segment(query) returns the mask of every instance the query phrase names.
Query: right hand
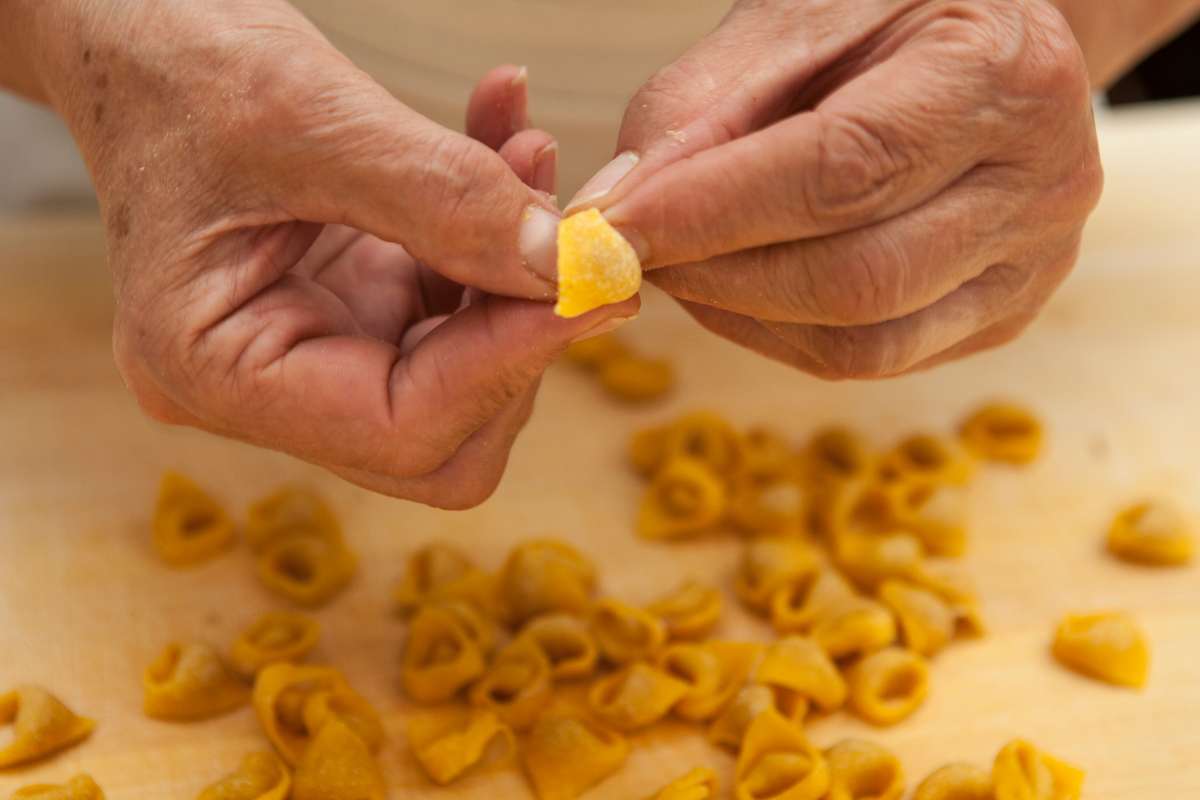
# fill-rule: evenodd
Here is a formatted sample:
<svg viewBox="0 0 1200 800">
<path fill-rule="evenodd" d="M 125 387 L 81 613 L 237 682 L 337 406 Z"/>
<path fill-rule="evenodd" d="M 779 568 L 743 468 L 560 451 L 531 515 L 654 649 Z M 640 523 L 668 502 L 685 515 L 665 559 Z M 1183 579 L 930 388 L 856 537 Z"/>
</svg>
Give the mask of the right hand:
<svg viewBox="0 0 1200 800">
<path fill-rule="evenodd" d="M 193 426 L 294 454 L 377 491 L 444 507 L 466 507 L 485 500 L 500 480 L 513 440 L 528 417 L 542 371 L 570 342 L 637 314 L 637 298 L 566 321 L 553 315 L 556 209 L 552 202 L 554 140 L 525 128 L 525 85 L 514 68 L 496 70 L 477 88 L 469 113 L 470 132 L 487 144 L 443 129 L 401 104 L 339 53 L 305 18 L 282 0 L 98 4 L 82 0 L 47 1 L 37 19 L 43 85 L 52 102 L 67 119 L 92 172 L 106 221 L 117 303 L 113 345 L 121 374 L 143 408 L 157 420 Z"/>
</svg>

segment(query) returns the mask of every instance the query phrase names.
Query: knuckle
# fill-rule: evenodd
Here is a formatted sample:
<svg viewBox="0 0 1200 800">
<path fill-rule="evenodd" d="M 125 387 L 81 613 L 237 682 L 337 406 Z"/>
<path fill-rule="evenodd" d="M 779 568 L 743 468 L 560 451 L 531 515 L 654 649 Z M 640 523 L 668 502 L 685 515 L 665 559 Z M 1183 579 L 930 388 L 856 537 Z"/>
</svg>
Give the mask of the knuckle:
<svg viewBox="0 0 1200 800">
<path fill-rule="evenodd" d="M 810 180 L 800 182 L 801 196 L 799 201 L 811 217 L 823 226 L 834 226 L 871 218 L 894 196 L 912 165 L 904 154 L 906 150 L 889 142 L 889 134 L 875 123 L 845 115 L 826 115 L 818 129 L 817 166 Z"/>
<path fill-rule="evenodd" d="M 836 241 L 825 241 L 819 247 L 820 258 L 831 267 L 821 273 L 820 280 L 808 280 L 810 299 L 822 324 L 844 326 L 873 324 L 895 318 L 905 306 L 907 288 L 906 276 L 911 272 L 910 259 L 905 249 L 891 236 L 881 231 L 860 238 L 856 246 L 848 248 Z"/>
<path fill-rule="evenodd" d="M 811 354 L 827 371 L 826 376 L 834 379 L 871 380 L 891 377 L 899 371 L 898 354 L 894 342 L 869 327 L 845 328 L 818 326 L 812 330 L 809 340 Z"/>
</svg>

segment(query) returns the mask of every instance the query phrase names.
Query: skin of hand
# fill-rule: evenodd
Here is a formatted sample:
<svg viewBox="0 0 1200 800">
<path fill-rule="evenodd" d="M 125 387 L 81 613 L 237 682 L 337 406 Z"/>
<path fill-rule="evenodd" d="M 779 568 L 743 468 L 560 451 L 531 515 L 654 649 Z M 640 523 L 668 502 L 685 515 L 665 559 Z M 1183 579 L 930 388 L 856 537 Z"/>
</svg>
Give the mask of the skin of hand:
<svg viewBox="0 0 1200 800">
<path fill-rule="evenodd" d="M 499 481 L 515 438 L 529 416 L 541 373 L 571 341 L 608 329 L 637 314 L 638 298 L 565 321 L 552 313 L 557 212 L 553 202 L 556 144 L 547 133 L 528 129 L 525 72 L 509 66 L 489 73 L 470 100 L 467 137 L 442 128 L 405 107 L 342 56 L 303 16 L 283 2 L 73 2 L 45 3 L 28 27 L 39 40 L 36 89 L 66 118 L 91 170 L 105 217 L 117 305 L 113 348 L 122 377 L 146 412 L 158 420 L 195 427 L 294 454 L 377 491 L 447 508 L 471 507 L 489 496 Z"/>
<path fill-rule="evenodd" d="M 648 279 L 674 296 L 706 328 L 754 350 L 825 378 L 879 378 L 921 369 L 1010 341 L 1030 322 L 1075 263 L 1085 220 L 1098 201 L 1102 182 L 1086 63 L 1067 23 L 1051 4 L 1040 0 L 740 0 L 714 32 L 648 81 L 630 102 L 619 136 L 618 157 L 593 178 L 567 210 L 598 206 L 642 254 Z"/>
</svg>

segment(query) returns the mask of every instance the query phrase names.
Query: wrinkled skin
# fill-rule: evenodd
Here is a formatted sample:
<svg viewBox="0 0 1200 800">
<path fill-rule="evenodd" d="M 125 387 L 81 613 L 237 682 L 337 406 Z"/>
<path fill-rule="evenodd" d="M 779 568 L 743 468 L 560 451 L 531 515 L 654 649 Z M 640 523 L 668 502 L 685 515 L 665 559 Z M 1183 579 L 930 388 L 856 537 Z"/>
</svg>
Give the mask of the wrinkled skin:
<svg viewBox="0 0 1200 800">
<path fill-rule="evenodd" d="M 651 281 L 671 294 L 706 328 L 755 350 L 824 378 L 878 378 L 921 369 L 1005 343 L 1025 328 L 1074 265 L 1085 220 L 1098 201 L 1102 180 L 1085 61 L 1066 20 L 1045 0 L 741 0 L 713 33 L 648 81 L 628 105 L 616 150 L 638 154 L 637 165 L 606 194 L 604 185 L 584 187 L 582 205 L 598 205 L 649 261 Z"/>
<path fill-rule="evenodd" d="M 528 418 L 542 371 L 571 341 L 637 314 L 637 298 L 569 321 L 552 314 L 555 144 L 545 132 L 527 129 L 525 75 L 512 66 L 495 70 L 481 82 L 469 104 L 469 138 L 441 128 L 401 104 L 335 50 L 307 20 L 282 0 L 138 3 L 55 0 L 38 7 L 31 26 L 47 44 L 39 56 L 44 96 L 66 118 L 91 170 L 105 217 L 117 304 L 113 347 L 122 376 L 144 410 L 159 420 L 196 427 L 292 453 L 378 491 L 448 508 L 468 507 L 485 499 L 498 483 L 515 437 Z M 550 222 L 525 237 L 531 208 Z"/>
</svg>

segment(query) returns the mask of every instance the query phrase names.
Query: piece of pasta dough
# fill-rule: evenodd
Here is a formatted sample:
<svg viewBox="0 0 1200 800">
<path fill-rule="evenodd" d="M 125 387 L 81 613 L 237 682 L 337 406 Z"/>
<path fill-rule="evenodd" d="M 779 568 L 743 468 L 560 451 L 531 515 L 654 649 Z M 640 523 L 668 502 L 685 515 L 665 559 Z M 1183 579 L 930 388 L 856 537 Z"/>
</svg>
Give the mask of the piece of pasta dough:
<svg viewBox="0 0 1200 800">
<path fill-rule="evenodd" d="M 411 620 L 402 660 L 402 685 L 408 697 L 417 702 L 429 704 L 447 701 L 485 672 L 485 656 L 471 630 L 456 616 L 447 609 L 436 606 L 425 606 Z"/>
<path fill-rule="evenodd" d="M 645 538 L 663 540 L 685 538 L 709 531 L 721 521 L 727 508 L 728 496 L 726 484 L 704 461 L 684 455 L 669 456 L 659 469 L 646 491 L 639 509 L 636 526 L 639 534 Z"/>
<path fill-rule="evenodd" d="M 287 800 L 291 789 L 291 775 L 275 754 L 268 752 L 254 752 L 245 756 L 235 771 L 202 790 L 195 800 Z"/>
<path fill-rule="evenodd" d="M 1114 519 L 1110 526 L 1107 539 L 1108 550 L 1118 558 L 1135 563 L 1157 566 L 1171 566 L 1189 563 L 1193 558 L 1195 547 L 1195 536 L 1182 512 L 1173 503 L 1159 499 L 1138 503 L 1123 510 Z"/>
<path fill-rule="evenodd" d="M 62 784 L 46 784 L 42 783 L 30 785 L 17 789 L 10 796 L 10 800 L 105 800 L 105 793 L 90 775 L 84 774 L 77 774 Z"/>
<path fill-rule="evenodd" d="M 244 677 L 251 678 L 263 667 L 283 661 L 300 661 L 316 647 L 320 637 L 320 625 L 315 619 L 293 612 L 269 612 L 260 617 L 240 634 L 233 644 L 230 654 L 230 666 Z"/>
<path fill-rule="evenodd" d="M 905 791 L 905 780 L 903 768 L 898 758 L 892 753 L 876 743 L 859 739 L 845 739 L 827 749 L 824 754 L 829 766 L 831 781 L 825 800 L 899 800 Z"/>
<path fill-rule="evenodd" d="M 897 647 L 890 647 L 866 656 L 847 669 L 848 703 L 852 711 L 865 720 L 877 725 L 892 725 L 910 716 L 926 699 L 929 686 L 928 665 L 924 658 L 914 652 Z"/>
<path fill-rule="evenodd" d="M 687 693 L 689 688 L 687 683 L 661 669 L 642 662 L 636 662 L 621 670 L 597 679 L 590 688 L 588 694 L 588 708 L 599 721 L 617 730 L 627 732 L 646 727 L 664 718 Z"/>
<path fill-rule="evenodd" d="M 951 763 L 936 770 L 925 778 L 917 787 L 912 800 L 995 800 L 991 774 L 987 771 L 973 764 L 961 763 Z"/>
<path fill-rule="evenodd" d="M 540 719 L 531 731 L 522 749 L 524 767 L 539 800 L 573 800 L 619 770 L 629 755 L 629 744 L 622 735 L 584 718 L 571 715 L 547 715 Z"/>
<path fill-rule="evenodd" d="M 800 537 L 775 537 L 766 537 L 748 542 L 743 551 L 734 586 L 736 595 L 749 609 L 763 612 L 767 611 L 777 593 L 791 584 L 805 584 L 822 570 L 823 557 L 815 546 Z"/>
<path fill-rule="evenodd" d="M 143 672 L 143 711 L 149 717 L 162 720 L 187 721 L 206 719 L 230 712 L 246 704 L 250 697 L 249 690 L 237 675 L 222 659 L 216 650 L 208 645 L 199 643 L 170 643 L 162 652 Z"/>
<path fill-rule="evenodd" d="M 631 354 L 611 359 L 600 368 L 598 376 L 601 385 L 612 397 L 630 403 L 643 403 L 660 399 L 669 394 L 675 386 L 675 373 L 672 364 L 667 360 L 643 357 Z"/>
<path fill-rule="evenodd" d="M 1018 739 L 1007 744 L 997 755 L 993 765 L 992 778 L 995 800 L 1080 800 L 1084 779 L 1084 772 L 1078 768 L 1040 750 L 1027 741 Z"/>
<path fill-rule="evenodd" d="M 611 598 L 606 598 L 597 602 L 589 615 L 589 626 L 600 653 L 608 661 L 615 664 L 624 664 L 653 657 L 666 641 L 666 628 L 658 617 L 646 610 Z"/>
<path fill-rule="evenodd" d="M 329 721 L 317 732 L 302 754 L 293 777 L 291 800 L 386 800 L 386 785 L 382 774 L 367 745 L 342 721 L 335 719 Z"/>
<path fill-rule="evenodd" d="M 710 634 L 720 620 L 723 609 L 722 595 L 719 589 L 692 579 L 688 579 L 647 605 L 646 610 L 660 619 L 664 625 L 669 639 L 700 639 Z"/>
<path fill-rule="evenodd" d="M 700 767 L 692 770 L 669 783 L 651 796 L 646 800 L 716 800 L 720 788 L 716 774 L 712 769 L 705 767 Z"/>
<path fill-rule="evenodd" d="M 897 618 L 902 640 L 908 648 L 925 657 L 931 657 L 945 647 L 954 637 L 957 627 L 956 614 L 947 602 L 934 592 L 906 581 L 893 579 L 883 582 L 878 591 L 878 596 Z"/>
<path fill-rule="evenodd" d="M 552 685 L 551 666 L 539 645 L 527 638 L 517 638 L 499 651 L 483 675 L 471 688 L 470 697 L 472 704 L 494 711 L 502 722 L 518 732 L 530 728 L 551 699 Z"/>
<path fill-rule="evenodd" d="M 164 562 L 175 567 L 185 567 L 205 561 L 226 550 L 233 544 L 235 532 L 233 522 L 223 508 L 207 493 L 189 479 L 176 472 L 166 472 L 161 480 L 152 528 L 152 539 L 155 551 Z"/>
<path fill-rule="evenodd" d="M 830 787 L 831 778 L 828 764 L 822 753 L 809 742 L 799 727 L 771 709 L 758 715 L 750 725 L 742 742 L 735 769 L 735 799 L 740 800 L 817 800 L 824 798 Z"/>
<path fill-rule="evenodd" d="M 500 597 L 509 622 L 518 625 L 537 615 L 550 612 L 585 613 L 590 606 L 595 583 L 595 569 L 573 546 L 554 540 L 532 540 L 517 545 L 509 554 L 502 569 L 499 580 Z"/>
<path fill-rule="evenodd" d="M 430 713 L 418 715 L 410 721 L 408 729 L 408 742 L 418 763 L 431 780 L 440 785 L 448 785 L 468 773 L 506 763 L 515 755 L 516 745 L 512 730 L 500 720 L 494 711 L 484 708 L 469 709 L 458 706 L 449 706 Z"/>
<path fill-rule="evenodd" d="M 469 557 L 456 546 L 435 542 L 421 547 L 410 556 L 404 576 L 393 592 L 396 610 L 403 616 L 410 616 L 422 603 L 450 601 L 468 602 L 484 612 L 494 607 L 497 589 L 495 577 L 477 568 Z"/>
<path fill-rule="evenodd" d="M 557 237 L 557 271 L 558 297 L 554 312 L 560 317 L 571 318 L 603 306 L 620 302 L 636 295 L 641 286 L 642 276 L 641 266 L 635 249 L 607 221 L 597 209 L 589 209 L 563 219 L 559 226 Z"/>
<path fill-rule="evenodd" d="M 595 671 L 598 660 L 598 649 L 587 623 L 578 617 L 562 613 L 553 613 L 539 616 L 529 620 L 519 632 L 518 639 L 527 639 L 539 648 L 550 665 L 551 677 L 556 680 L 566 680 L 588 677 Z"/>
<path fill-rule="evenodd" d="M 967 417 L 959 426 L 959 436 L 965 447 L 979 459 L 1021 465 L 1030 463 L 1038 458 L 1043 445 L 1043 431 L 1041 423 L 1031 411 L 1018 405 L 1006 403 L 996 403 L 984 406 Z"/>
<path fill-rule="evenodd" d="M 768 687 L 754 684 L 741 687 L 708 728 L 708 738 L 714 743 L 738 751 L 751 723 L 761 714 L 769 710 L 776 709 L 774 692 Z"/>
<path fill-rule="evenodd" d="M 284 662 L 268 666 L 258 673 L 253 690 L 253 705 L 263 731 L 280 756 L 291 766 L 295 766 L 310 742 L 317 727 L 333 718 L 348 726 L 369 749 L 377 749 L 382 742 L 383 732 L 382 723 L 369 703 L 352 689 L 340 672 L 330 667 L 297 665 Z"/>
<path fill-rule="evenodd" d="M 712 640 L 701 643 L 681 643 L 670 646 L 658 657 L 658 667 L 672 677 L 684 682 L 688 687 L 673 707 L 673 713 L 679 718 L 690 721 L 708 720 L 718 714 L 745 683 L 760 656 L 763 647 L 757 643 Z"/>
<path fill-rule="evenodd" d="M 776 693 L 777 702 L 790 693 L 816 705 L 823 711 L 830 712 L 843 707 L 847 697 L 847 686 L 836 666 L 821 646 L 813 640 L 799 636 L 786 636 L 769 645 L 754 675 L 755 682 L 771 687 Z"/>
<path fill-rule="evenodd" d="M 86 739 L 96 727 L 94 721 L 76 714 L 55 696 L 43 688 L 35 685 L 20 685 L 0 695 L 0 726 L 11 725 L 12 735 L 8 742 L 0 748 L 0 769 L 35 761 L 61 751 Z"/>
<path fill-rule="evenodd" d="M 332 510 L 315 491 L 307 487 L 296 485 L 285 485 L 251 505 L 247 512 L 246 535 L 247 542 L 255 552 L 261 552 L 278 540 L 299 535 L 313 535 L 338 543 L 342 542 L 341 526 Z"/>
<path fill-rule="evenodd" d="M 331 539 L 315 533 L 298 533 L 272 540 L 256 557 L 256 574 L 263 585 L 278 595 L 300 606 L 311 608 L 319 607 L 327 603 L 349 583 L 357 567 L 357 560 L 339 539 Z"/>
<path fill-rule="evenodd" d="M 1139 688 L 1145 685 L 1149 670 L 1149 648 L 1145 636 L 1136 621 L 1128 614 L 1121 612 L 1069 614 L 1059 623 L 1051 650 L 1060 663 L 1082 674 L 1111 684 Z"/>
</svg>

